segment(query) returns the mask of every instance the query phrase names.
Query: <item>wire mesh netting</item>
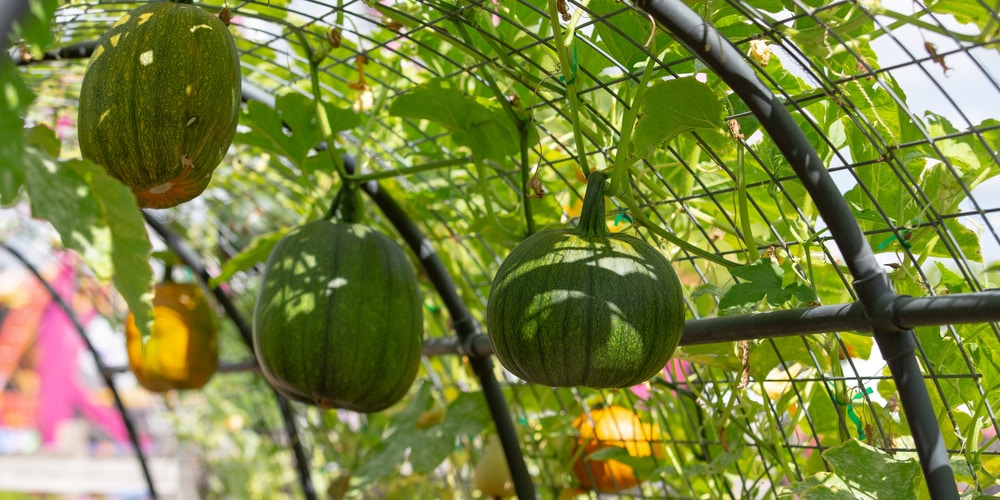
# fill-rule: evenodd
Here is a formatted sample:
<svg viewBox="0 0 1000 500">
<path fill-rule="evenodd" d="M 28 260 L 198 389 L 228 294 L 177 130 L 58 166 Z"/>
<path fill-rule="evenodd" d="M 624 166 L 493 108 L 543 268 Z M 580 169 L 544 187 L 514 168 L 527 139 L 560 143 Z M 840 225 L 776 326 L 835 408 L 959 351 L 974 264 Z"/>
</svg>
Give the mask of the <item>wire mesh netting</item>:
<svg viewBox="0 0 1000 500">
<path fill-rule="evenodd" d="M 211 1 L 197 3 L 212 14 L 227 7 L 243 73 L 245 102 L 235 142 L 204 196 L 176 208 L 149 212 L 192 247 L 249 316 L 267 249 L 290 227 L 323 215 L 341 181 L 337 157 L 351 156 L 357 173 L 399 202 L 425 235 L 477 322 L 483 322 L 493 276 L 509 251 L 529 233 L 579 220 L 587 171 L 606 168 L 623 188 L 609 199 L 608 229 L 644 238 L 669 257 L 684 286 L 689 326 L 702 320 L 762 312 L 816 309 L 858 301 L 852 268 L 799 173 L 752 108 L 708 64 L 639 6 L 610 0 L 570 1 Z M 707 23 L 700 28 L 714 44 L 731 43 L 788 112 L 822 162 L 896 292 L 917 298 L 967 294 L 995 288 L 1000 257 L 1000 157 L 998 13 L 984 2 L 752 1 L 686 2 Z M 552 388 L 524 383 L 497 364 L 495 368 L 536 493 L 544 499 L 613 494 L 645 498 L 762 498 L 835 494 L 849 498 L 912 498 L 938 495 L 922 475 L 912 417 L 903 413 L 896 384 L 864 318 L 843 330 L 811 326 L 805 312 L 783 335 L 749 335 L 735 321 L 710 342 L 689 335 L 661 374 L 646 383 L 623 389 Z M 293 406 L 315 486 L 333 497 L 491 497 L 477 478 L 489 456 L 493 424 L 467 351 L 446 342 L 457 330 L 425 271 L 420 270 L 428 345 L 451 353 L 423 357 L 420 379 L 404 402 L 384 414 L 363 415 Z M 933 413 L 919 416 L 939 427 L 958 493 L 971 497 L 1000 491 L 1000 447 L 996 414 L 1000 376 L 1000 329 L 992 322 L 923 321 L 914 330 L 916 354 Z M 180 432 L 206 451 L 206 496 L 301 495 L 277 408 L 260 376 L 220 374 L 202 393 L 182 395 L 175 417 Z M 137 2 L 72 0 L 53 9 L 49 49 L 72 47 L 59 53 L 13 44 L 21 75 L 36 95 L 26 123 L 50 125 L 61 137 L 63 157 L 79 157 L 75 139 L 76 98 L 93 42 Z M 233 427 L 225 444 L 206 429 L 237 413 L 254 425 Z M 23 215 L 7 215 L 4 240 L 35 230 Z M 397 237 L 392 221 L 370 205 L 366 221 Z M 582 463 L 587 432 L 611 446 Z M 251 356 L 229 325 L 230 360 Z M 334 136 L 324 136 L 315 104 L 326 111 Z M 263 455 L 280 458 L 243 466 Z M 618 406 L 629 416 L 611 418 Z"/>
</svg>

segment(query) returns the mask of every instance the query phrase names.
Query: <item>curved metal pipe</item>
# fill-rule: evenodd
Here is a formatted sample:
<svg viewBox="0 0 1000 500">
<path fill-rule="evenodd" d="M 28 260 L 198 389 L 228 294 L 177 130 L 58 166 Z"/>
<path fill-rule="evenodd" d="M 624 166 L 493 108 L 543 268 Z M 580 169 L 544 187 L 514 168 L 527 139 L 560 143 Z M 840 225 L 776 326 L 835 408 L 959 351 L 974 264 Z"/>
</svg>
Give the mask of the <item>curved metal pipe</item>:
<svg viewBox="0 0 1000 500">
<path fill-rule="evenodd" d="M 941 431 L 934 417 L 935 413 L 915 355 L 916 340 L 911 330 L 901 330 L 892 323 L 891 308 L 896 296 L 883 269 L 879 266 L 870 247 L 847 204 L 816 152 L 779 98 L 767 88 L 734 45 L 713 27 L 680 0 L 637 0 L 636 4 L 672 33 L 676 39 L 718 75 L 748 106 L 788 161 L 807 190 L 834 238 L 854 279 L 854 287 L 866 315 L 874 325 L 873 333 L 895 381 L 929 490 L 933 498 L 958 498 L 957 487 Z"/>
<path fill-rule="evenodd" d="M 142 450 L 137 432 L 119 394 L 110 371 L 89 339 L 74 312 L 53 287 L 41 274 L 39 270 L 32 264 L 18 251 L 9 246 L 4 242 L 0 242 L 0 246 L 24 265 L 31 273 L 44 287 L 50 295 L 54 303 L 58 305 L 68 317 L 93 358 L 102 378 L 112 394 L 115 405 L 122 417 L 130 441 L 133 446 L 142 471 L 148 486 L 150 497 L 154 500 L 158 498 L 146 458 Z"/>
<path fill-rule="evenodd" d="M 523 499 L 535 499 L 535 490 L 523 456 L 514 426 L 500 385 L 494 376 L 493 363 L 488 354 L 481 356 L 471 343 L 484 336 L 477 321 L 471 315 L 465 303 L 456 291 L 456 287 L 448 272 L 439 259 L 434 248 L 413 221 L 388 193 L 381 190 L 377 182 L 369 181 L 360 186 L 399 232 L 420 261 L 427 275 L 450 313 L 462 352 L 468 356 L 468 360 L 479 380 L 504 451 L 517 496 Z M 349 172 L 353 172 L 355 167 L 354 159 L 344 154 L 344 163 Z"/>
</svg>

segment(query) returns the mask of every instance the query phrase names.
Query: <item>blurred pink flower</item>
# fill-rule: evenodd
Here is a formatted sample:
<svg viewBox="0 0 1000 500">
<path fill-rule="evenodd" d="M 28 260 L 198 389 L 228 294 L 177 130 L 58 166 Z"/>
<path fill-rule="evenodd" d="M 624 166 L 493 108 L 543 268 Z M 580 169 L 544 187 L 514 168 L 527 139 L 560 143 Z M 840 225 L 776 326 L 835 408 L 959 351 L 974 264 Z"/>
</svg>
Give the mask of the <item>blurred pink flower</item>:
<svg viewBox="0 0 1000 500">
<path fill-rule="evenodd" d="M 61 139 L 71 136 L 75 133 L 75 120 L 69 115 L 62 115 L 57 119 L 55 131 L 57 136 Z"/>
<path fill-rule="evenodd" d="M 676 358 L 670 360 L 662 370 L 662 375 L 667 382 L 672 382 L 676 383 L 681 387 L 687 389 L 686 378 L 686 374 L 690 372 L 692 367 L 690 362 Z M 637 397 L 642 400 L 647 400 L 650 395 L 650 382 L 644 382 L 644 383 L 630 387 L 631 392 Z"/>
</svg>

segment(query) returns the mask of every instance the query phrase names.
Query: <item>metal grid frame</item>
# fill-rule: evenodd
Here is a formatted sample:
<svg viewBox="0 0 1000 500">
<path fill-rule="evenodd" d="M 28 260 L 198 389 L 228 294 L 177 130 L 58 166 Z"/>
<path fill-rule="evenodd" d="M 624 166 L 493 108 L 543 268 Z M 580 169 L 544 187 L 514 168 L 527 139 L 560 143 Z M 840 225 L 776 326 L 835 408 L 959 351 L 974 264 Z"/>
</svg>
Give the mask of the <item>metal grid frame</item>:
<svg viewBox="0 0 1000 500">
<path fill-rule="evenodd" d="M 834 79 L 790 38 L 783 34 L 783 29 L 803 20 L 809 20 L 819 26 L 826 26 L 827 21 L 821 17 L 825 12 L 844 7 L 861 8 L 854 3 L 846 1 L 815 7 L 799 2 L 800 12 L 786 13 L 784 17 L 769 20 L 749 3 L 734 0 L 727 4 L 743 15 L 760 33 L 731 42 L 740 50 L 729 54 L 745 53 L 748 44 L 762 36 L 783 50 L 782 54 L 805 69 L 815 85 L 822 90 L 822 94 L 808 93 L 801 95 L 786 93 L 779 82 L 771 78 L 767 72 L 757 66 L 754 74 L 780 97 L 780 105 L 788 109 L 816 131 L 829 148 L 836 149 L 822 130 L 815 130 L 817 126 L 805 109 L 810 103 L 825 96 L 833 96 L 838 105 L 838 111 L 849 117 L 853 125 L 863 132 L 869 142 L 879 150 L 883 159 L 855 162 L 837 150 L 833 154 L 841 165 L 829 167 L 830 174 L 848 173 L 870 199 L 876 199 L 871 190 L 856 173 L 856 169 L 877 165 L 886 165 L 911 197 L 924 205 L 925 221 L 915 225 L 891 224 L 885 229 L 874 229 L 863 232 L 864 236 L 893 237 L 900 241 L 904 241 L 904 230 L 929 227 L 947 244 L 953 236 L 945 225 L 946 221 L 966 217 L 973 217 L 986 228 L 984 235 L 1000 246 L 1000 237 L 990 221 L 990 216 L 1000 213 L 1000 206 L 984 206 L 972 195 L 972 191 L 961 179 L 958 169 L 937 145 L 939 141 L 972 136 L 991 155 L 994 168 L 1000 161 L 984 134 L 1000 129 L 1000 124 L 979 127 L 966 116 L 960 104 L 953 100 L 926 66 L 935 66 L 937 56 L 951 57 L 961 54 L 971 59 L 988 81 L 992 82 L 993 90 L 1000 92 L 1000 85 L 981 60 L 972 54 L 973 50 L 995 47 L 997 41 L 977 42 L 953 36 L 951 40 L 957 48 L 951 48 L 934 55 L 918 56 L 892 35 L 892 26 L 884 23 L 880 17 L 868 13 L 872 22 L 908 55 L 910 59 L 891 66 L 875 68 L 868 64 L 862 54 L 854 52 L 849 38 L 838 35 L 835 30 L 825 30 L 829 37 L 824 39 L 827 44 L 843 47 L 859 61 L 865 71 L 854 75 L 841 75 Z M 938 89 L 946 101 L 962 118 L 967 129 L 935 136 L 921 128 L 922 138 L 897 145 L 880 133 L 877 126 L 863 111 L 864 103 L 859 104 L 855 96 L 846 92 L 844 88 L 865 78 L 879 78 L 882 74 L 889 75 L 896 70 L 917 67 Z M 929 146 L 950 174 L 958 182 L 959 190 L 972 202 L 972 209 L 947 213 L 937 213 L 934 209 L 931 196 L 918 188 L 917 181 L 907 169 L 901 155 L 907 149 L 919 146 Z M 668 225 L 669 215 L 660 214 L 659 207 L 672 207 L 690 217 L 695 217 L 687 208 L 691 203 L 708 202 L 724 213 L 735 188 L 731 186 L 711 186 L 700 182 L 698 166 L 685 163 L 679 152 L 668 149 L 685 171 L 699 183 L 701 191 L 690 195 L 677 195 L 655 168 L 650 168 L 655 180 L 672 195 L 670 199 L 653 199 L 637 184 L 632 185 L 642 196 L 643 208 L 650 210 L 652 219 Z M 288 86 L 302 93 L 294 87 L 297 80 L 306 79 L 308 75 L 290 73 L 291 79 L 286 79 L 268 70 L 257 68 L 264 65 L 280 66 L 266 56 L 256 54 L 257 50 L 272 49 L 274 44 L 286 43 L 289 48 L 281 57 L 302 60 L 295 52 L 296 40 L 261 28 L 252 28 L 256 33 L 267 37 L 253 49 L 242 52 L 244 70 L 274 83 L 275 87 Z M 857 308 L 850 311 L 831 311 L 827 319 L 841 322 L 837 331 L 868 326 L 875 320 L 877 338 L 879 328 L 886 330 L 880 336 L 887 337 L 905 323 L 886 323 L 885 311 L 871 311 L 872 300 L 866 300 L 861 291 L 855 294 L 858 283 L 852 283 L 852 278 L 839 267 L 835 267 L 841 281 L 855 300 L 859 300 L 871 320 L 862 315 Z M 408 30 L 389 42 L 380 42 L 370 37 L 367 42 L 372 44 L 367 50 L 377 49 L 394 50 L 390 48 L 394 40 L 421 43 L 409 34 L 428 29 L 449 38 L 456 43 L 464 43 L 460 38 L 440 27 L 457 14 L 449 11 L 427 20 L 420 19 L 417 27 Z M 501 56 L 475 51 L 473 63 L 451 59 L 439 52 L 435 53 L 452 68 L 437 75 L 446 78 L 476 78 L 475 69 L 492 64 L 502 67 Z M 842 380 L 864 385 L 880 378 L 862 375 L 852 364 L 853 375 L 833 376 L 822 373 L 822 363 L 814 359 L 814 366 L 821 375 L 815 378 L 801 378 L 790 372 L 783 360 L 779 366 L 784 367 L 786 377 L 767 380 L 775 382 L 789 382 L 797 394 L 798 385 L 813 382 L 825 383 Z M 387 150 L 366 150 L 383 170 L 393 170 L 393 161 L 405 161 L 408 152 L 418 152 L 420 146 L 431 143 L 444 135 L 440 133 L 434 135 L 426 135 L 418 142 L 405 142 L 402 148 Z M 915 342 L 916 353 L 925 373 L 921 377 L 929 380 L 948 413 L 953 425 L 957 425 L 941 386 L 941 381 L 954 376 L 977 380 L 974 374 L 939 374 L 934 370 L 932 361 L 920 344 Z M 747 148 L 750 158 L 767 174 L 768 178 L 748 185 L 747 190 L 764 189 L 772 185 L 790 185 L 800 182 L 801 177 L 790 172 L 780 175 L 768 169 L 769 160 L 759 156 L 754 148 Z M 651 1 L 637 5 L 656 15 L 659 8 L 658 21 L 673 28 L 675 38 L 685 42 L 683 34 L 679 34 L 676 13 L 684 8 L 679 2 Z M 614 86 L 626 80 L 638 82 L 640 74 L 627 72 L 619 64 L 618 69 L 627 74 L 617 78 L 608 79 L 588 73 L 584 76 L 595 82 L 593 86 L 579 89 L 579 93 L 585 95 L 607 94 L 615 98 Z M 525 30 L 531 41 L 520 46 L 512 46 L 498 38 L 491 41 L 509 52 L 505 57 L 522 56 L 536 46 L 553 47 L 552 35 L 544 36 Z M 484 262 L 476 272 L 463 273 L 459 278 L 481 289 L 488 285 L 489 269 L 500 260 L 502 251 L 487 246 L 486 251 L 494 262 Z M 106 17 L 92 18 L 90 9 L 80 18 L 86 20 L 82 24 L 75 16 L 62 20 L 67 25 L 79 24 L 99 30 L 118 16 L 108 4 L 102 3 L 94 12 L 108 12 Z M 959 245 L 952 244 L 949 249 L 962 277 L 975 292 L 983 289 L 969 265 L 969 256 L 961 254 Z M 560 108 L 557 97 L 541 98 L 530 110 L 542 114 L 552 114 L 568 121 L 570 117 Z M 336 14 L 332 9 L 324 15 L 316 16 L 304 9 L 292 12 L 306 21 L 298 27 L 334 25 L 331 16 Z M 645 55 L 655 59 L 655 64 L 676 77 L 673 67 L 683 68 L 693 63 L 696 57 L 689 55 L 670 60 L 660 60 L 646 50 Z M 338 67 L 351 65 L 354 55 L 331 58 L 322 69 L 329 75 L 343 83 L 347 82 Z M 720 385 L 735 383 L 731 376 L 706 368 L 697 378 L 708 381 L 716 392 Z M 833 263 L 843 256 L 832 250 L 839 240 L 830 235 L 816 238 L 824 257 Z M 697 256 L 680 253 L 674 257 L 675 263 L 689 264 L 704 281 L 708 281 L 708 273 Z M 484 245 L 486 241 L 474 235 L 457 238 L 458 248 L 449 245 L 448 251 L 460 251 L 476 255 L 469 245 Z M 726 321 L 696 320 L 688 323 L 696 329 L 700 321 L 702 332 L 720 332 L 736 323 Z M 712 252 L 722 256 L 734 256 L 740 254 L 740 249 L 725 249 L 716 247 L 706 228 L 696 225 Z M 463 232 L 461 227 L 452 229 L 444 217 L 439 216 L 433 224 L 423 220 L 425 232 L 435 234 L 435 226 L 443 226 L 452 234 Z M 470 3 L 459 9 L 463 11 L 486 9 L 500 16 L 503 21 L 512 22 L 513 18 L 504 18 L 502 12 L 484 3 Z M 920 123 L 903 99 L 890 91 L 890 97 L 907 118 Z M 779 191 L 795 212 L 793 216 L 808 224 L 809 220 L 784 188 Z M 701 142 L 716 166 L 731 177 L 735 175 L 720 157 L 714 155 L 707 143 Z M 778 246 L 785 249 L 798 243 L 784 240 L 780 230 L 765 221 L 770 234 L 778 240 Z M 933 495 L 949 495 L 949 486 L 946 479 L 931 481 L 931 490 Z M 541 131 L 547 133 L 554 144 L 568 152 L 575 149 L 570 143 L 564 142 L 552 131 L 540 126 Z M 265 2 L 245 1 L 229 6 L 237 13 L 248 7 L 266 8 Z M 758 217 L 767 218 L 763 205 L 769 201 L 752 197 L 750 203 Z M 559 181 L 569 184 L 568 180 L 560 174 L 560 166 L 543 158 L 540 164 L 558 174 Z M 726 119 L 763 118 L 748 110 L 732 112 Z M 599 157 L 606 154 L 604 146 L 590 142 L 588 146 L 593 149 L 585 152 L 587 156 Z M 918 4 L 919 9 L 941 28 L 948 29 L 927 6 Z M 323 90 L 329 95 L 344 101 L 351 100 L 334 87 L 326 86 Z M 901 258 L 916 262 L 919 258 L 904 246 L 897 251 Z M 630 15 L 636 7 L 623 6 L 618 10 L 607 15 L 605 19 L 620 15 Z M 807 312 L 800 311 L 799 323 L 794 325 L 808 329 L 807 324 L 814 319 L 807 317 Z M 498 177 L 509 183 L 517 176 L 516 170 L 505 173 L 497 173 Z M 789 449 L 810 449 L 821 451 L 823 446 L 810 447 L 806 445 L 785 443 Z M 423 179 L 418 175 L 401 183 L 418 188 Z M 725 37 L 713 33 L 714 39 L 706 36 L 702 41 L 708 44 L 725 41 Z M 541 72 L 550 71 L 528 57 L 523 57 L 523 63 L 532 64 Z M 947 332 L 961 348 L 961 340 L 954 327 L 948 327 Z M 779 330 L 774 324 L 793 320 L 787 315 L 762 328 Z M 994 322 L 989 325 L 995 340 L 1000 344 L 1000 332 Z M 916 271 L 923 283 L 929 283 L 933 281 L 917 266 Z M 893 450 L 902 452 L 919 451 L 919 443 L 916 447 L 897 447 Z M 583 24 L 581 28 L 605 21 L 596 16 Z M 989 419 L 996 431 L 997 423 L 992 408 L 988 408 Z M 886 431 L 877 420 L 878 431 L 887 443 Z M 875 403 L 864 394 L 863 400 L 873 411 Z M 977 387 L 984 400 L 988 394 L 982 385 L 978 383 Z M 515 392 L 513 413 L 518 414 L 519 402 Z M 590 116 L 603 117 L 599 110 L 591 107 Z M 700 440 L 702 446 L 721 444 L 716 441 Z M 990 304 L 996 303 L 992 295 L 986 294 L 983 299 Z M 818 435 L 807 413 L 806 417 L 813 435 Z M 936 460 L 931 454 L 923 453 L 924 462 Z M 358 24 L 370 21 L 362 15 L 357 14 Z M 304 4 L 324 6 L 322 2 L 307 0 Z M 880 216 L 887 221 L 893 220 L 885 211 L 881 211 Z M 962 350 L 971 373 L 974 365 Z M 778 484 L 781 477 L 769 477 L 770 484 Z M 701 53 L 697 57 L 704 61 L 713 55 Z M 732 218 L 728 218 L 727 223 L 738 230 L 738 226 Z M 570 2 L 573 9 L 585 9 L 587 7 Z M 606 120 L 602 126 L 614 130 L 613 124 Z M 538 391 L 538 388 L 515 386 L 522 390 Z M 436 239 L 435 244 L 443 247 L 446 242 L 442 239 Z M 989 313 L 976 320 L 995 319 Z M 398 95 L 407 89 L 388 89 Z M 519 75 L 507 73 L 506 76 L 516 81 Z M 876 270 L 874 282 L 883 281 Z M 810 227 L 811 232 L 818 232 L 824 227 Z M 686 443 L 679 441 L 670 441 L 675 447 Z M 685 343 L 694 338 L 686 331 Z M 560 162 L 573 161 L 573 157 L 556 160 Z M 468 187 L 452 184 L 455 189 L 462 190 Z M 479 300 L 485 303 L 485 295 L 479 294 Z M 962 451 L 953 449 L 946 452 L 953 454 Z M 375 80 L 384 87 L 388 82 Z M 409 123 L 410 128 L 418 128 L 417 124 Z M 537 10 L 531 3 L 522 4 Z M 739 494 L 729 490 L 730 497 Z M 771 474 L 771 469 L 765 469 L 764 474 Z M 357 3 L 349 1 L 345 8 Z M 365 33 L 355 32 L 362 39 Z M 926 324 L 937 324 L 929 319 Z M 808 350 L 810 345 L 802 338 Z M 842 348 L 846 347 L 837 336 Z M 761 246 L 760 250 L 766 250 L 768 246 Z M 424 49 L 434 50 L 425 44 Z M 779 357 L 781 351 L 774 347 Z M 768 461 L 762 454 L 761 461 Z M 670 17 L 662 13 L 670 11 Z M 728 61 L 716 61 L 717 65 Z M 881 283 L 876 288 L 885 288 Z M 805 400 L 797 396 L 804 405 Z M 357 139 L 348 137 L 349 142 Z M 124 11 L 128 5 L 120 7 Z M 627 103 L 619 101 L 620 106 Z M 386 66 L 386 70 L 395 70 Z M 379 124 L 388 127 L 387 123 Z"/>
</svg>

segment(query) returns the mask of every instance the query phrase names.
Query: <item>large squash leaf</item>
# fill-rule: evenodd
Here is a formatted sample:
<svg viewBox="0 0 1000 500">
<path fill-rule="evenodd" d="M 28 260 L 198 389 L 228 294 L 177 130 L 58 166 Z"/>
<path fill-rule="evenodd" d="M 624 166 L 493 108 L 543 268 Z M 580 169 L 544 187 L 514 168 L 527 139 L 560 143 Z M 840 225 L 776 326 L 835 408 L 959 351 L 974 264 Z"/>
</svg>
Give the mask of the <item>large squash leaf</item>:
<svg viewBox="0 0 1000 500">
<path fill-rule="evenodd" d="M 701 129 L 719 129 L 722 125 L 722 108 L 717 96 L 711 88 L 692 77 L 686 77 L 657 83 L 647 89 L 643 97 L 642 116 L 637 122 L 633 139 L 637 154 L 642 157 L 648 156 L 652 149 L 683 133 Z"/>
<path fill-rule="evenodd" d="M 144 336 L 149 334 L 153 317 L 152 302 L 153 273 L 149 261 L 152 248 L 146 232 L 143 218 L 131 190 L 120 182 L 108 176 L 101 167 L 87 160 L 74 160 L 62 161 L 56 159 L 58 141 L 50 129 L 42 127 L 28 130 L 29 143 L 26 147 L 22 159 L 25 172 L 25 182 L 31 203 L 33 216 L 48 220 L 60 234 L 63 245 L 77 251 L 99 279 L 106 282 L 112 280 L 136 317 L 137 325 Z"/>
<path fill-rule="evenodd" d="M 430 120 L 441 124 L 449 130 L 455 143 L 468 147 L 476 159 L 489 159 L 502 162 L 507 155 L 517 154 L 519 146 L 518 133 L 516 127 L 499 106 L 489 106 L 462 92 L 455 81 L 436 79 L 423 84 L 396 98 L 390 106 L 389 111 L 392 115 L 415 120 Z"/>
</svg>

